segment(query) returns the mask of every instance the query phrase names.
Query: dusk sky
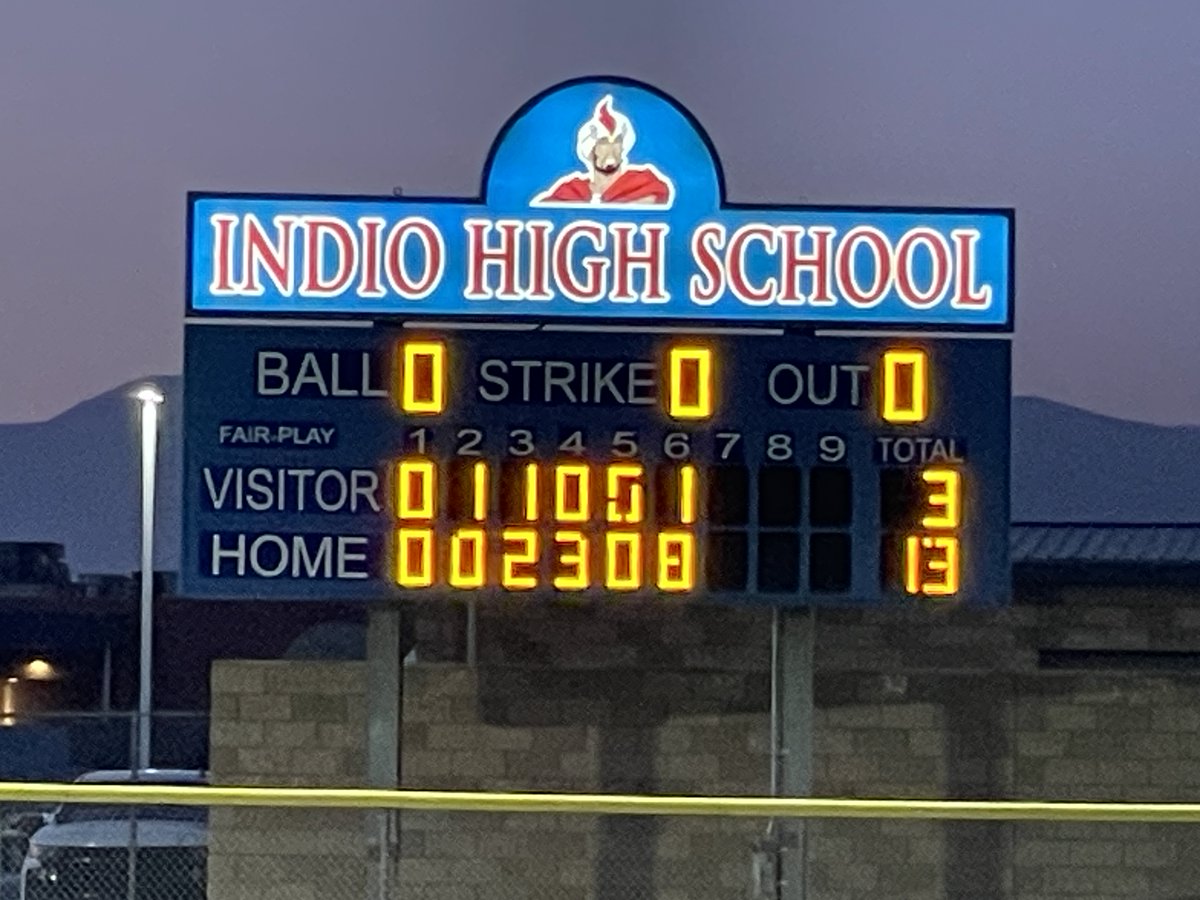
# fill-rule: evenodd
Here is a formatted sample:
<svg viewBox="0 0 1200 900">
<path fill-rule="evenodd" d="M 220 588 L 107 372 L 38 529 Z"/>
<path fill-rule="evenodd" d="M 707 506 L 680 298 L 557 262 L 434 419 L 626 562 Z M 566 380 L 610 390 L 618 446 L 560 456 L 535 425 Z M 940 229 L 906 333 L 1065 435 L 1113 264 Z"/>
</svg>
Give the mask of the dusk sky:
<svg viewBox="0 0 1200 900">
<path fill-rule="evenodd" d="M 108 3 L 7 0 L 0 6 L 0 422 L 38 421 L 134 378 L 182 369 L 185 192 L 199 190 L 388 194 L 399 184 L 410 194 L 474 196 L 487 150 L 504 120 L 533 94 L 567 77 L 611 73 L 646 80 L 675 96 L 700 119 L 722 157 L 730 200 L 785 203 L 1012 206 L 1017 213 L 1015 389 L 1114 415 L 1161 423 L 1200 423 L 1200 4 L 1193 0 L 1007 0 L 1001 4 L 955 0 L 794 0 L 790 2 L 486 0 L 219 0 L 190 4 L 135 0 Z"/>
</svg>

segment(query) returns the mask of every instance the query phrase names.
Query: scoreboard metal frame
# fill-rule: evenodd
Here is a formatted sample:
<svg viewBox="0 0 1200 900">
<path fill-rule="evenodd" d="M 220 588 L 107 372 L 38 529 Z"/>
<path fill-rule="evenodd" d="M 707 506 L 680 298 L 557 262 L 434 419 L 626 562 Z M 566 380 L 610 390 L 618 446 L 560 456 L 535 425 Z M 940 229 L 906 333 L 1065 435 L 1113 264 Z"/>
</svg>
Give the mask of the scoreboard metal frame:
<svg viewBox="0 0 1200 900">
<path fill-rule="evenodd" d="M 544 210 L 523 223 L 493 196 L 517 177 L 497 168 L 526 120 L 564 115 L 557 103 L 578 93 L 636 112 L 643 131 L 682 108 L 652 89 L 619 79 L 587 79 L 559 86 L 533 100 L 506 126 L 485 170 L 485 203 L 462 201 L 466 245 L 438 218 L 459 209 L 448 201 L 248 195 L 194 195 L 189 202 L 189 317 L 185 329 L 184 519 L 180 593 L 196 598 L 497 600 L 583 602 L 705 602 L 796 607 L 927 603 L 996 606 L 1008 602 L 1011 275 L 1012 211 L 769 207 L 725 224 L 713 212 L 690 232 L 690 276 L 671 268 L 681 251 L 665 237 L 688 211 L 680 200 L 651 214 L 626 209 Z M 807 302 L 789 302 L 775 260 L 810 269 Z M 669 155 L 655 171 L 677 193 L 704 180 Z M 686 114 L 675 125 L 707 152 L 724 212 L 720 167 L 703 132 Z M 569 293 L 602 271 L 609 280 L 607 297 L 582 301 Z M 462 285 L 424 284 L 436 256 L 438 277 L 465 265 Z M 426 290 L 432 308 L 413 314 L 401 289 Z M 553 245 L 549 234 L 582 226 L 596 227 Z M 379 261 L 378 284 L 366 269 L 372 245 Z M 510 278 L 526 297 L 497 297 Z M 514 244 L 472 244 L 472 231 Z M 616 243 L 637 234 L 639 254 Z"/>
</svg>

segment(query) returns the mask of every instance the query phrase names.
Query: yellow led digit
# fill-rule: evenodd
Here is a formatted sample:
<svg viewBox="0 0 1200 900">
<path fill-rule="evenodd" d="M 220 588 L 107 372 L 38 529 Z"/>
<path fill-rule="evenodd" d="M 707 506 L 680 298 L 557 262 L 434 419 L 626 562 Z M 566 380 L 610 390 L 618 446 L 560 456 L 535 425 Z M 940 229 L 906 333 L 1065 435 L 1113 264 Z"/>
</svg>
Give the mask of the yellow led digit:
<svg viewBox="0 0 1200 900">
<path fill-rule="evenodd" d="M 606 537 L 606 569 L 605 584 L 607 588 L 615 590 L 636 590 L 642 586 L 641 560 L 642 550 L 641 534 L 634 532 L 607 532 Z"/>
<path fill-rule="evenodd" d="M 410 342 L 403 345 L 400 381 L 401 408 L 406 413 L 427 415 L 441 413 L 445 407 L 445 345 L 440 342 Z"/>
<path fill-rule="evenodd" d="M 576 463 L 566 463 L 555 466 L 555 520 L 561 522 L 586 522 L 589 517 L 589 469 L 586 464 Z"/>
<path fill-rule="evenodd" d="M 697 475 L 695 466 L 688 464 L 681 467 L 679 471 L 679 520 L 681 524 L 692 524 L 696 521 L 697 498 Z"/>
<path fill-rule="evenodd" d="M 916 423 L 924 421 L 928 414 L 927 357 L 923 350 L 892 350 L 884 352 L 883 363 L 883 380 L 882 415 L 885 421 L 893 423 Z"/>
<path fill-rule="evenodd" d="M 454 532 L 451 538 L 450 553 L 450 569 L 448 577 L 449 584 L 454 588 L 473 589 L 483 587 L 485 579 L 485 536 L 482 528 L 463 528 Z"/>
<path fill-rule="evenodd" d="M 712 379 L 712 350 L 705 347 L 674 347 L 669 354 L 668 413 L 674 419 L 703 419 L 712 415 L 714 405 Z"/>
<path fill-rule="evenodd" d="M 538 553 L 538 536 L 536 530 L 525 528 L 505 528 L 501 534 L 504 546 L 502 558 L 501 583 L 504 588 L 510 590 L 527 590 L 537 587 L 537 579 L 535 575 L 518 571 L 519 567 L 525 569 L 536 564 Z"/>
<path fill-rule="evenodd" d="M 929 506 L 938 512 L 923 517 L 922 524 L 927 528 L 957 528 L 960 521 L 960 474 L 956 470 L 939 468 L 922 471 L 922 477 L 926 483 L 940 486 L 941 490 L 928 494 L 927 501 Z"/>
<path fill-rule="evenodd" d="M 935 596 L 956 595 L 959 585 L 960 559 L 958 538 L 909 535 L 905 542 L 905 588 L 908 593 Z"/>
<path fill-rule="evenodd" d="M 427 587 L 433 584 L 433 534 L 430 528 L 399 528 L 396 533 L 396 582 L 405 588 Z"/>
<path fill-rule="evenodd" d="M 690 532 L 663 532 L 658 535 L 658 587 L 665 591 L 685 591 L 693 589 L 695 585 L 695 536 Z"/>
<path fill-rule="evenodd" d="M 607 495 L 606 518 L 609 523 L 636 524 L 642 521 L 644 514 L 644 487 L 641 480 L 643 476 L 643 466 L 635 463 L 620 463 L 610 465 L 607 469 Z"/>
<path fill-rule="evenodd" d="M 397 467 L 397 517 L 404 520 L 431 520 L 434 516 L 436 489 L 435 464 L 429 460 L 402 460 Z"/>
<path fill-rule="evenodd" d="M 483 461 L 476 461 L 473 466 L 473 517 L 475 521 L 482 522 L 486 521 L 488 500 L 488 474 L 487 463 Z"/>
<path fill-rule="evenodd" d="M 525 520 L 531 522 L 537 521 L 538 513 L 538 468 L 536 463 L 528 463 L 525 467 L 525 493 L 524 498 Z"/>
<path fill-rule="evenodd" d="M 585 590 L 588 585 L 588 540 L 582 532 L 562 530 L 555 532 L 554 539 L 558 549 L 558 563 L 567 570 L 560 572 L 554 576 L 554 587 L 559 590 Z"/>
</svg>

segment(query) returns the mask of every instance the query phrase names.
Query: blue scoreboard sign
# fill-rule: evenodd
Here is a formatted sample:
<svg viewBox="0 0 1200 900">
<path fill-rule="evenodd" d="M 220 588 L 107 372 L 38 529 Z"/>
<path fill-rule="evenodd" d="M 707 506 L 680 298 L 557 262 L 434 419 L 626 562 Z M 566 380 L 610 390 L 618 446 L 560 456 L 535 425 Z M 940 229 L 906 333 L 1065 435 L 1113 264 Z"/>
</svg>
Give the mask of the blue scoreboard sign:
<svg viewBox="0 0 1200 900">
<path fill-rule="evenodd" d="M 189 313 L 185 333 L 185 512 L 181 591 L 196 598 L 336 599 L 514 597 L 671 600 L 787 605 L 939 602 L 996 605 L 1007 601 L 1013 221 L 1011 211 L 736 206 L 725 202 L 718 158 L 699 127 L 676 102 L 643 85 L 616 79 L 586 79 L 559 86 L 532 100 L 512 118 L 493 147 L 478 200 L 194 194 L 189 200 Z"/>
</svg>

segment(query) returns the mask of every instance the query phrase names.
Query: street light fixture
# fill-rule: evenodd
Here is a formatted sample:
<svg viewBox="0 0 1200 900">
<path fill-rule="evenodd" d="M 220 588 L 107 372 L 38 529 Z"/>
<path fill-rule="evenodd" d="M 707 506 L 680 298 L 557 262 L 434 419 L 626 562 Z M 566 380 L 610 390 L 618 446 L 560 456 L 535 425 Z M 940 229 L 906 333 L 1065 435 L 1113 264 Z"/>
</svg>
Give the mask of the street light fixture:
<svg viewBox="0 0 1200 900">
<path fill-rule="evenodd" d="M 140 587 L 140 620 L 138 736 L 137 770 L 149 769 L 150 759 L 153 615 L 153 553 L 156 453 L 158 418 L 158 408 L 164 401 L 164 395 L 152 384 L 137 390 L 134 398 L 140 402 L 141 434 L 141 487 L 142 509 Z"/>
</svg>

